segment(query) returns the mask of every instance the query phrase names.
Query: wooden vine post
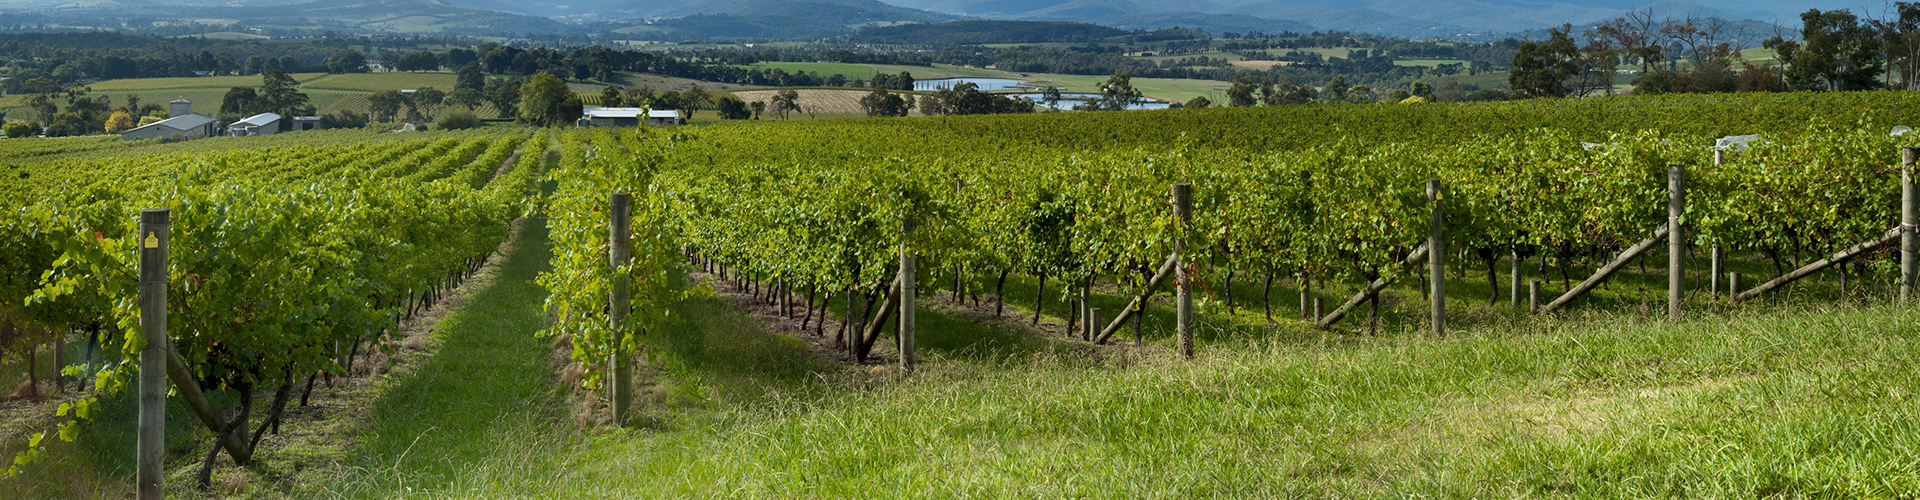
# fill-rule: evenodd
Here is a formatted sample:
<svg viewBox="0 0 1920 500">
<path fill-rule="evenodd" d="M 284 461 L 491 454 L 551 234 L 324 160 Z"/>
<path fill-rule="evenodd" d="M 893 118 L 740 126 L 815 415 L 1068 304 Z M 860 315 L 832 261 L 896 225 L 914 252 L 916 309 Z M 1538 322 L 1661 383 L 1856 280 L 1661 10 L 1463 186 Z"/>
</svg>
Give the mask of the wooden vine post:
<svg viewBox="0 0 1920 500">
<path fill-rule="evenodd" d="M 1530 314 L 1537 314 L 1540 308 L 1541 288 L 1541 279 L 1530 279 L 1528 289 L 1528 310 Z"/>
<path fill-rule="evenodd" d="M 609 368 L 612 375 L 609 386 L 613 422 L 617 426 L 626 425 L 632 395 L 631 360 L 620 348 L 624 340 L 624 325 L 631 305 L 629 280 L 625 270 L 631 259 L 631 208 L 632 198 L 629 193 L 613 193 L 610 198 L 610 237 L 608 249 L 611 267 L 614 273 L 608 311 L 608 326 L 613 335 L 615 348 L 609 359 Z"/>
<path fill-rule="evenodd" d="M 1096 327 L 1092 325 L 1099 325 L 1100 315 L 1101 308 L 1088 308 L 1086 325 L 1088 325 L 1085 331 L 1086 336 L 1083 340 L 1091 341 Z"/>
<path fill-rule="evenodd" d="M 142 211 L 138 234 L 140 251 L 138 300 L 140 309 L 140 323 L 145 344 L 139 354 L 139 388 L 138 437 L 136 450 L 138 499 L 157 500 L 163 498 L 164 408 L 167 389 L 167 353 L 168 253 L 169 249 L 170 209 L 149 209 Z"/>
<path fill-rule="evenodd" d="M 1717 241 L 1711 245 L 1709 286 L 1711 298 L 1717 299 L 1721 290 L 1721 278 L 1724 273 L 1723 254 L 1721 247 Z M 1714 165 L 1724 165 L 1724 150 L 1715 150 L 1714 155 Z"/>
<path fill-rule="evenodd" d="M 1177 269 L 1177 328 L 1178 350 L 1182 358 L 1191 360 L 1193 344 L 1191 325 L 1193 305 L 1189 272 L 1184 261 L 1184 237 L 1176 237 L 1173 243 Z M 1171 187 L 1175 216 L 1177 219 L 1179 231 L 1185 231 L 1191 222 L 1191 185 L 1187 183 L 1174 183 Z"/>
<path fill-rule="evenodd" d="M 1713 298 L 1717 299 L 1721 289 L 1721 277 L 1724 272 L 1723 257 L 1723 253 L 1720 245 L 1715 244 L 1711 247 L 1710 280 L 1710 291 Z"/>
<path fill-rule="evenodd" d="M 1920 235 L 1916 235 L 1916 230 L 1920 228 L 1920 198 L 1920 193 L 1916 193 L 1913 171 L 1915 164 L 1920 162 L 1920 148 L 1906 146 L 1902 151 L 1902 194 L 1901 245 L 1901 276 L 1900 299 L 1903 304 L 1911 301 L 1914 296 L 1915 281 L 1920 272 L 1920 261 L 1916 261 L 1916 257 L 1920 255 Z"/>
<path fill-rule="evenodd" d="M 912 253 L 911 239 L 914 228 L 914 220 L 909 217 L 902 221 L 902 230 L 899 261 L 900 286 L 899 297 L 899 362 L 902 370 L 911 369 L 915 362 L 915 304 L 917 292 L 916 265 L 915 257 Z"/>
<path fill-rule="evenodd" d="M 1426 190 L 1431 210 L 1431 226 L 1427 244 L 1428 251 L 1430 298 L 1430 319 L 1432 326 L 1432 333 L 1437 336 L 1445 334 L 1445 261 L 1446 249 L 1443 236 L 1443 222 L 1441 181 L 1437 179 L 1427 179 Z"/>
<path fill-rule="evenodd" d="M 1510 276 L 1510 299 L 1512 307 L 1517 309 L 1521 303 L 1522 283 L 1523 281 L 1521 276 L 1523 271 L 1522 260 L 1517 249 L 1511 252 L 1512 262 Z"/>
<path fill-rule="evenodd" d="M 1670 319 L 1681 318 L 1685 283 L 1685 242 L 1683 237 L 1685 233 L 1682 221 L 1685 210 L 1685 186 L 1686 174 L 1684 165 L 1669 165 L 1668 179 L 1669 189 L 1669 207 L 1668 228 L 1669 260 L 1668 265 L 1669 283 L 1668 298 Z"/>
</svg>

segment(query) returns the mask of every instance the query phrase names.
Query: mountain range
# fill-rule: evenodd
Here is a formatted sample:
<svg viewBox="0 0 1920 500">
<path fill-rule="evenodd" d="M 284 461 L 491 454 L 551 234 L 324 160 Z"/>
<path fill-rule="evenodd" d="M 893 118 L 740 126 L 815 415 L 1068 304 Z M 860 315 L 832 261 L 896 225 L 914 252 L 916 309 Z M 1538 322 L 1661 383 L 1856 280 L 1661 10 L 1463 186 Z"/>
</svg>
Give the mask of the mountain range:
<svg viewBox="0 0 1920 500">
<path fill-rule="evenodd" d="M 1410 37 L 1463 38 L 1498 36 L 1572 23 L 1578 25 L 1619 17 L 1628 10 L 1652 10 L 1658 18 L 1709 17 L 1756 20 L 1797 27 L 1799 13 L 1812 8 L 1840 8 L 1817 0 L 1701 0 L 1646 3 L 1642 0 L 884 0 L 552 0 L 537 2 L 497 0 L 0 0 L 0 12 L 33 13 L 41 17 L 121 16 L 125 17 L 242 20 L 254 25 L 278 25 L 385 32 L 476 33 L 527 33 L 611 31 L 660 39 L 691 38 L 807 38 L 828 36 L 870 26 L 975 19 L 1085 22 L 1124 29 L 1153 29 L 1181 26 L 1215 32 L 1302 32 L 1337 30 Z"/>
</svg>

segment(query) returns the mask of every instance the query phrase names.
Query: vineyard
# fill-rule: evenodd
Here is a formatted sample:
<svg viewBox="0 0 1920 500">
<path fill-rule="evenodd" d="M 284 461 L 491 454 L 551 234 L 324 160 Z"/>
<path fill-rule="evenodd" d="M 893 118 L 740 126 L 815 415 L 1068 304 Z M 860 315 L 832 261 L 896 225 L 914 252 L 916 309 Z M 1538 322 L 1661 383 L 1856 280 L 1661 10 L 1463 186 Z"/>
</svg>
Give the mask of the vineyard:
<svg viewBox="0 0 1920 500">
<path fill-rule="evenodd" d="M 5 241 L 5 320 L 18 348 L 67 337 L 69 326 L 83 332 L 87 345 L 104 350 L 101 360 L 139 358 L 152 341 L 143 335 L 134 250 L 159 246 L 153 235 L 137 230 L 154 221 L 128 217 L 142 207 L 171 210 L 167 315 L 169 379 L 235 462 L 247 463 L 262 431 L 247 435 L 248 411 L 230 418 L 208 404 L 202 388 L 233 388 L 246 399 L 255 387 L 276 392 L 266 420 L 279 419 L 296 384 L 310 389 L 318 373 L 340 373 L 363 345 L 477 268 L 507 234 L 508 223 L 526 213 L 548 139 L 544 133 L 452 134 L 424 140 L 360 140 L 343 144 L 315 144 L 216 152 L 183 152 L 112 158 L 50 160 L 22 165 L 2 194 L 9 208 L 0 222 Z M 133 381 L 134 364 L 89 361 L 68 371 L 97 390 L 113 394 Z M 58 436 L 71 441 L 96 400 L 88 398 L 61 407 L 79 418 L 60 425 Z M 28 449 L 14 465 L 30 464 L 38 450 Z"/>
<path fill-rule="evenodd" d="M 1437 484 L 1467 496 L 1899 492 L 1920 483 L 1910 465 L 1871 458 L 1912 444 L 1909 436 L 1784 474 L 1783 484 L 1714 483 L 1674 470 L 1733 461 L 1754 478 L 1777 472 L 1721 450 L 1694 463 L 1672 452 L 1707 443 L 1634 435 L 1640 449 L 1600 451 L 1604 437 L 1561 429 L 1534 437 L 1471 417 L 1436 430 L 1422 411 L 1460 407 L 1460 398 L 1653 390 L 1713 377 L 1717 384 L 1787 374 L 1801 358 L 1824 369 L 1853 366 L 1846 353 L 1910 326 L 1905 306 L 1829 314 L 1789 308 L 1780 321 L 1822 327 L 1819 345 L 1791 344 L 1785 333 L 1727 320 L 1771 307 L 1891 302 L 1902 287 L 1903 149 L 1920 138 L 1897 132 L 1920 121 L 1920 98 L 1897 92 L 1513 101 L 1487 105 L 1290 106 L 1216 110 L 854 120 L 559 132 L 498 126 L 459 133 L 375 134 L 355 131 L 270 136 L 243 148 L 206 140 L 177 144 L 71 142 L 0 151 L 0 320 L 9 354 L 79 340 L 104 352 L 67 369 L 94 394 L 59 406 L 59 426 L 33 439 L 9 472 L 30 475 L 51 441 L 89 432 L 90 416 L 110 397 L 136 388 L 143 354 L 165 355 L 166 376 L 211 441 L 190 474 L 204 486 L 218 455 L 246 465 L 292 402 L 394 335 L 494 259 L 520 217 L 540 218 L 544 255 L 513 254 L 542 298 L 511 306 L 544 321 L 512 332 L 563 352 L 562 387 L 586 396 L 518 395 L 511 405 L 583 398 L 600 422 L 640 427 L 645 435 L 591 434 L 588 439 L 529 423 L 491 452 L 430 438 L 418 483 L 490 498 L 539 492 L 536 476 L 578 495 L 683 496 L 724 482 L 740 483 L 745 496 L 1395 496 Z M 426 494 L 385 475 L 379 459 L 314 486 L 355 498 Z M 414 421 L 367 439 L 395 467 L 434 426 Z M 1621 405 L 1499 408 L 1500 419 L 1585 419 Z M 1664 290 L 1707 321 L 1638 324 Z M 164 346 L 154 346 L 142 286 L 165 285 Z M 1889 372 L 1857 391 L 1913 376 L 1879 364 L 1914 349 L 1903 335 L 1866 357 Z M 1665 465 L 1665 484 L 1623 481 L 1634 452 Z M 1457 477 L 1381 478 L 1409 470 L 1470 475 L 1496 470 L 1512 482 L 1460 483 Z M 1142 477 L 1180 455 L 1217 476 Z M 495 477 L 459 467 L 459 452 L 517 463 Z M 1897 413 L 1906 393 L 1854 400 L 1843 410 Z M 1910 419 L 1822 420 L 1907 436 Z M 1802 396 L 1825 385 L 1802 379 L 1738 387 Z M 165 250 L 164 279 L 136 278 L 143 253 Z M 1540 470 L 1546 461 L 1592 468 L 1586 474 Z M 209 402 L 208 392 L 240 398 L 234 413 Z M 1647 408 L 1627 430 L 1673 416 Z M 1444 459 L 1458 446 L 1474 458 L 1454 470 Z M 757 320 L 781 325 L 780 335 L 739 325 Z M 900 363 L 898 372 L 843 367 Z"/>
</svg>

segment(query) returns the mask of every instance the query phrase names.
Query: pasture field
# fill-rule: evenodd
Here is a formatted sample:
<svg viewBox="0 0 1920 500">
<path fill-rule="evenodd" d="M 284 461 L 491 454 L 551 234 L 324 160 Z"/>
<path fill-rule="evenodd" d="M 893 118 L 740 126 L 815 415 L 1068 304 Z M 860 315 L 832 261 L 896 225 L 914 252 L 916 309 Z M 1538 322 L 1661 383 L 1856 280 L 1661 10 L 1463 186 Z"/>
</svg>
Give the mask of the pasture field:
<svg viewBox="0 0 1920 500">
<path fill-rule="evenodd" d="M 180 35 L 175 38 L 199 38 L 223 40 L 267 40 L 273 37 L 249 33 L 231 32 L 211 32 L 191 35 Z"/>
<path fill-rule="evenodd" d="M 1225 91 L 1232 83 L 1223 81 L 1188 79 L 1146 78 L 1131 78 L 1131 85 L 1146 97 L 1179 102 L 1183 102 L 1197 96 L 1207 96 L 1215 102 L 1223 102 Z M 1033 74 L 1029 85 L 1043 87 L 1049 84 L 1057 85 L 1065 91 L 1098 93 L 1107 80 L 1107 76 L 1049 74 Z"/>
<path fill-rule="evenodd" d="M 456 79 L 452 72 L 396 72 L 394 73 L 355 73 L 327 75 L 317 79 L 303 83 L 302 88 L 364 92 L 368 93 L 389 90 L 417 89 L 431 87 L 445 91 L 453 90 Z"/>
<path fill-rule="evenodd" d="M 1245 58 L 1238 54 L 1223 52 L 1212 52 L 1208 53 L 1169 55 L 1143 56 L 1136 57 L 1136 59 L 1155 61 L 1174 60 L 1198 57 L 1205 57 L 1213 59 L 1224 59 L 1228 61 L 1240 61 Z"/>
<path fill-rule="evenodd" d="M 853 90 L 839 90 L 805 89 L 796 91 L 799 96 L 798 103 L 803 111 L 818 114 L 865 114 L 865 110 L 859 105 L 859 100 L 871 91 Z M 754 91 L 734 91 L 733 94 L 750 103 L 756 101 L 770 101 L 778 90 L 756 90 Z M 772 118 L 763 115 L 762 119 Z"/>
<path fill-rule="evenodd" d="M 1463 66 L 1469 64 L 1467 61 L 1455 59 L 1399 59 L 1394 61 L 1395 66 L 1415 66 L 1432 68 L 1444 64 L 1462 64 Z"/>
<path fill-rule="evenodd" d="M 150 91 L 188 89 L 203 90 L 214 89 L 225 90 L 236 86 L 258 87 L 262 81 L 259 75 L 241 76 L 191 77 L 169 78 L 148 78 L 109 80 L 90 84 L 86 87 L 95 92 L 112 93 L 127 91 Z M 288 75 L 300 82 L 311 82 L 318 78 L 326 77 L 326 73 L 297 73 Z"/>
<path fill-rule="evenodd" d="M 765 70 L 780 69 L 789 73 L 806 72 L 814 72 L 823 77 L 835 74 L 845 75 L 849 80 L 857 79 L 866 80 L 871 80 L 877 72 L 872 65 L 847 63 L 813 62 L 760 62 L 746 67 L 759 68 Z"/>
<path fill-rule="evenodd" d="M 917 80 L 969 77 L 996 78 L 1027 78 L 1026 74 L 1018 74 L 994 69 L 935 64 L 931 67 L 875 64 L 870 66 L 873 71 L 897 75 L 902 72 L 908 72 Z"/>
<path fill-rule="evenodd" d="M 184 397 L 169 398 L 165 487 L 184 498 L 1007 498 L 1393 498 L 1898 497 L 1918 491 L 1920 308 L 1897 300 L 1900 271 L 1888 246 L 1736 304 L 1706 262 L 1717 247 L 1744 290 L 1898 226 L 1900 124 L 1920 123 L 1916 96 L 1898 92 L 1664 96 L 1424 105 L 1304 105 L 1267 108 L 743 122 L 665 129 L 540 130 L 516 127 L 410 134 L 328 131 L 238 139 L 14 151 L 4 174 L 30 174 L 0 188 L 0 299 L 27 342 L 10 346 L 0 375 L 19 376 L 19 355 L 44 356 L 48 318 L 128 324 L 126 276 L 137 206 L 174 208 L 171 342 L 196 374 L 228 381 L 205 389 L 215 410 L 248 403 L 247 438 L 284 404 L 286 429 L 264 432 L 251 463 L 237 466 Z M 0 450 L 30 457 L 0 488 L 22 498 L 121 497 L 132 489 L 135 399 L 129 387 L 0 405 Z M 1666 224 L 1669 165 L 1685 167 L 1683 314 L 1667 316 L 1667 241 L 1635 260 L 1619 255 Z M 1194 298 L 1190 340 L 1182 340 L 1172 286 L 1146 295 L 1137 325 L 1089 342 L 1084 305 L 1108 323 L 1160 268 L 1183 275 Z M 1424 266 L 1399 267 L 1439 218 L 1443 228 L 1446 332 L 1433 332 Z M 1509 284 L 1538 279 L 1551 298 L 1617 261 L 1621 272 L 1559 311 L 1531 314 Z M 893 282 L 901 251 L 913 254 L 913 368 L 904 369 Z M 129 346 L 140 330 L 109 327 L 102 349 L 109 386 L 130 381 Z M 1334 307 L 1383 278 L 1376 301 L 1323 328 L 1310 322 L 1309 298 Z M 611 359 L 633 363 L 631 419 L 610 426 Z M 609 242 L 610 193 L 632 193 L 633 240 Z M 1745 132 L 1768 141 L 1713 162 L 1712 138 Z M 1191 184 L 1191 220 L 1171 215 L 1171 183 Z M 70 427 L 54 407 L 84 401 L 92 416 Z M 67 276 L 51 299 L 22 276 Z M 627 289 L 625 317 L 608 317 L 610 291 Z M 245 270 L 219 265 L 224 251 L 254 259 Z M 226 314 L 235 300 L 257 307 L 244 319 Z M 631 260 L 609 267 L 608 248 L 626 248 Z M 193 491 L 210 456 L 209 492 Z M 1440 179 L 1444 197 L 1425 194 L 1426 179 Z M 305 320 L 323 310 L 342 327 Z M 41 142 L 0 140 L 0 152 Z"/>
<path fill-rule="evenodd" d="M 737 88 L 741 85 L 664 76 L 659 75 L 624 72 L 620 72 L 617 83 L 623 87 L 634 88 L 648 87 L 658 91 L 681 91 L 686 90 L 697 84 L 707 90 Z M 599 92 L 597 89 L 589 93 Z"/>
</svg>

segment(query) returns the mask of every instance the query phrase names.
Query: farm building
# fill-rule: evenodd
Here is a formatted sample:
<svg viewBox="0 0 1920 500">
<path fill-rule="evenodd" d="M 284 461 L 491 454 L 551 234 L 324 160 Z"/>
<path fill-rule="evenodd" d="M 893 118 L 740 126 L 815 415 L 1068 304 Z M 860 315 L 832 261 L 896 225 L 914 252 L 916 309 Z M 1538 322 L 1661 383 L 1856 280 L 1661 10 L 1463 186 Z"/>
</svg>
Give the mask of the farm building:
<svg viewBox="0 0 1920 500">
<path fill-rule="evenodd" d="M 643 122 L 650 125 L 677 125 L 682 123 L 676 110 L 651 110 L 644 108 L 622 107 L 596 107 L 583 109 L 583 116 L 577 121 L 577 125 L 583 127 L 628 127 L 641 125 Z"/>
<path fill-rule="evenodd" d="M 191 139 L 211 137 L 217 134 L 217 118 L 191 112 L 191 101 L 184 99 L 177 99 L 169 103 L 170 118 L 122 132 L 123 139 Z"/>
<path fill-rule="evenodd" d="M 628 127 L 641 125 L 641 116 L 646 115 L 648 111 L 644 108 L 624 107 L 596 107 L 583 109 L 583 116 L 578 124 L 584 127 Z"/>
<path fill-rule="evenodd" d="M 681 125 L 683 122 L 676 110 L 648 110 L 648 123 L 651 125 Z"/>
<path fill-rule="evenodd" d="M 296 116 L 291 118 L 292 127 L 288 130 L 301 131 L 316 130 L 320 128 L 321 117 L 317 116 Z"/>
<path fill-rule="evenodd" d="M 227 128 L 228 136 L 237 137 L 267 135 L 279 132 L 282 126 L 282 117 L 274 113 L 262 113 L 231 123 Z"/>
</svg>

